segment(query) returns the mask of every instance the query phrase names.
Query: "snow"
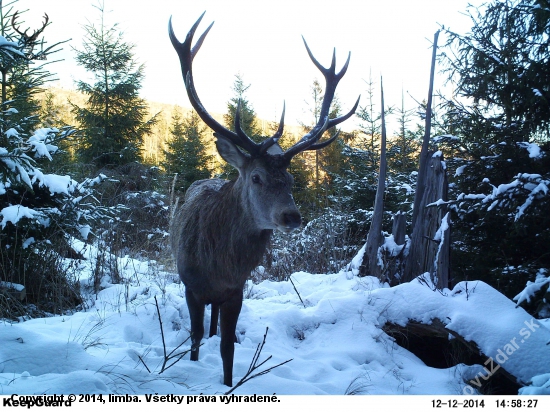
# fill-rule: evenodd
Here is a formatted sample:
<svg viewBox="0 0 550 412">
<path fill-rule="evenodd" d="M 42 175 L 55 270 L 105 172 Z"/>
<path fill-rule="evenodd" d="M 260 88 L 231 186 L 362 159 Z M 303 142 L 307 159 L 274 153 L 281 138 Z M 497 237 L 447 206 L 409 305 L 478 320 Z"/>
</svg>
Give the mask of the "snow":
<svg viewBox="0 0 550 412">
<path fill-rule="evenodd" d="M 18 137 L 19 135 L 19 134 L 16 129 L 12 128 L 9 128 L 5 133 L 5 134 L 8 139 L 14 137 Z"/>
<path fill-rule="evenodd" d="M 81 236 L 84 240 L 88 239 L 88 237 L 92 229 L 90 225 L 80 225 L 78 229 Z"/>
<path fill-rule="evenodd" d="M 25 168 L 21 163 L 21 160 L 26 160 L 26 156 L 21 154 L 20 158 L 15 161 L 11 158 L 9 156 L 8 152 L 4 148 L 0 148 L 0 160 L 7 166 L 9 170 L 13 172 L 17 175 L 17 179 L 25 184 L 30 187 L 32 185 L 30 177 L 28 172 Z"/>
<path fill-rule="evenodd" d="M 433 138 L 434 143 L 439 143 L 442 141 L 460 141 L 460 138 L 454 135 L 450 134 L 446 134 L 438 136 L 437 136 Z"/>
<path fill-rule="evenodd" d="M 14 56 L 10 56 L 10 53 L 16 54 L 21 57 L 25 57 L 24 53 L 23 53 L 18 49 L 22 48 L 17 43 L 10 41 L 8 41 L 5 37 L 0 35 L 0 48 L 3 53 L 9 58 L 13 59 Z"/>
<path fill-rule="evenodd" d="M 531 303 L 531 298 L 546 284 L 550 283 L 550 277 L 548 277 L 548 270 L 541 268 L 538 272 L 536 277 L 535 282 L 528 281 L 526 286 L 523 291 L 514 297 L 513 300 L 517 302 L 517 306 L 526 301 Z"/>
<path fill-rule="evenodd" d="M 456 177 L 462 175 L 464 171 L 464 170 L 467 166 L 468 165 L 463 165 L 461 166 L 460 166 L 456 169 L 455 174 L 454 176 Z"/>
<path fill-rule="evenodd" d="M 28 247 L 34 243 L 35 243 L 35 239 L 34 237 L 30 237 L 23 242 L 22 247 L 23 249 L 27 249 Z"/>
<path fill-rule="evenodd" d="M 17 291 L 22 291 L 25 289 L 24 285 L 14 283 L 10 282 L 0 281 L 0 287 L 3 288 L 13 289 Z"/>
<path fill-rule="evenodd" d="M 492 191 L 491 195 L 477 194 L 462 194 L 457 197 L 457 201 L 466 200 L 479 200 L 484 204 L 490 204 L 487 210 L 490 211 L 497 207 L 501 207 L 507 204 L 510 199 L 523 197 L 526 192 L 528 194 L 521 205 L 517 206 L 514 219 L 517 221 L 524 215 L 526 210 L 538 200 L 542 199 L 550 194 L 550 181 L 537 174 L 521 173 L 514 176 L 513 182 L 501 184 L 497 187 L 490 183 L 489 179 L 484 178 L 483 182 L 491 185 Z"/>
<path fill-rule="evenodd" d="M 537 395 L 542 393 L 546 393 L 546 394 L 550 393 L 550 372 L 545 374 L 539 375 L 533 378 L 530 386 L 522 388 L 520 388 L 519 394 L 524 395 Z"/>
<path fill-rule="evenodd" d="M 522 142 L 517 142 L 518 146 L 524 148 L 528 151 L 530 159 L 531 158 L 540 158 L 542 157 L 544 152 L 542 152 L 540 148 L 536 143 Z"/>
<path fill-rule="evenodd" d="M 15 225 L 21 218 L 35 219 L 43 216 L 40 212 L 39 212 L 24 206 L 18 205 L 14 205 L 3 208 L 0 212 L 1 217 L 2 215 L 2 220 L 0 224 L 3 230 L 9 221 Z"/>
<path fill-rule="evenodd" d="M 449 202 L 444 200 L 440 198 L 440 199 L 425 206 L 428 207 L 440 207 L 440 206 L 449 204 Z"/>
<path fill-rule="evenodd" d="M 456 332 L 467 340 L 475 341 L 483 353 L 489 356 L 525 383 L 529 382 L 532 377 L 548 372 L 550 366 L 548 362 L 533 361 L 533 359 L 550 359 L 550 348 L 546 344 L 550 336 L 550 331 L 521 308 L 516 308 L 513 302 L 488 285 L 482 282 L 460 282 L 452 291 L 434 292 L 417 280 L 412 282 L 389 289 L 394 296 L 391 303 L 407 301 L 407 305 L 389 304 L 384 317 L 395 323 L 403 325 L 410 319 L 422 322 L 429 322 L 436 318 L 445 324 L 448 329 Z"/>
<path fill-rule="evenodd" d="M 62 193 L 67 195 L 74 190 L 76 183 L 68 175 L 64 176 L 53 174 L 44 174 L 35 168 L 32 183 L 39 182 L 39 186 L 43 187 L 47 187 L 52 195 Z"/>
<path fill-rule="evenodd" d="M 17 43 L 10 41 L 8 41 L 5 37 L 0 35 L 0 47 L 4 47 L 9 46 L 17 48 L 19 47 Z"/>
<path fill-rule="evenodd" d="M 531 386 L 523 388 L 526 393 L 548 393 L 549 363 L 533 359 L 550 359 L 550 331 L 507 298 L 483 282 L 462 282 L 452 290 L 434 291 L 418 280 L 390 288 L 371 277 L 357 278 L 353 273 L 344 270 L 337 274 L 312 274 L 301 272 L 291 275 L 299 297 L 290 281 L 248 284 L 237 330 L 239 343 L 235 344 L 234 384 L 245 374 L 258 345 L 269 330 L 260 361 L 273 356 L 263 367 L 270 367 L 291 359 L 288 363 L 235 389 L 237 394 L 344 394 L 353 387 L 365 394 L 461 394 L 476 390 L 475 384 L 466 385 L 462 378 L 478 379 L 483 367 L 459 365 L 445 369 L 430 368 L 413 354 L 398 345 L 380 329 L 386 321 L 404 325 L 409 320 L 428 322 L 438 318 L 451 330 L 477 342 L 483 352 L 496 359 L 503 350 L 507 357 L 503 365 Z M 187 356 L 160 375 L 159 367 L 163 359 L 163 347 L 155 302 L 155 296 L 159 303 L 167 349 L 172 350 L 189 336 L 189 317 L 184 296 L 184 286 L 177 282 L 177 275 L 166 271 L 154 261 L 144 262 L 125 257 L 116 259 L 124 282 L 114 285 L 104 278 L 101 291 L 95 294 L 91 292 L 92 274 L 99 249 L 75 241 L 75 248 L 86 256 L 78 268 L 82 290 L 90 292 L 87 309 L 73 314 L 0 324 L 0 360 L 0 394 L 75 393 L 183 394 L 224 393 L 229 389 L 222 384 L 222 369 L 219 336 L 204 339 L 198 362 L 191 362 Z M 206 308 L 205 325 L 208 331 L 210 308 Z M 180 350 L 190 349 L 186 342 Z M 517 342 L 518 349 L 509 345 Z"/>
<path fill-rule="evenodd" d="M 527 208 L 532 205 L 533 201 L 538 198 L 540 198 L 548 194 L 549 192 L 548 186 L 547 186 L 550 182 L 546 181 L 540 181 L 536 186 L 530 187 L 526 184 L 525 186 L 530 192 L 527 198 L 523 204 L 518 208 L 515 218 L 516 221 L 522 216 Z"/>
</svg>

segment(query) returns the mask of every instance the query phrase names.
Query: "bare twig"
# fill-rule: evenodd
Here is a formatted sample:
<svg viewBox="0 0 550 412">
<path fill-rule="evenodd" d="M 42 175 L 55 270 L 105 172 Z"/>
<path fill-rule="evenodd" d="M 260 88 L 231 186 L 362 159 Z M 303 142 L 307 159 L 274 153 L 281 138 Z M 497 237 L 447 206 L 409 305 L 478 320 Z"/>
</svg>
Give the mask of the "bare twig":
<svg viewBox="0 0 550 412">
<path fill-rule="evenodd" d="M 306 306 L 301 297 L 293 281 L 289 275 L 289 279 L 294 289 L 298 296 L 304 307 L 305 309 L 306 307 Z M 267 331 L 266 332 L 267 334 Z"/>
<path fill-rule="evenodd" d="M 266 331 L 263 337 L 262 343 L 258 345 L 247 372 L 236 385 L 235 385 L 224 395 L 229 395 L 236 389 L 248 381 L 259 376 L 269 373 L 270 371 L 291 361 L 292 359 L 287 360 L 276 365 L 254 374 L 251 374 L 258 369 L 273 357 L 271 355 L 263 361 L 258 364 L 258 360 L 265 343 L 268 331 L 268 327 L 266 327 Z"/>
<path fill-rule="evenodd" d="M 170 218 L 172 219 L 174 215 L 177 208 L 177 205 L 179 201 L 179 197 L 177 197 L 174 202 L 175 192 L 175 187 L 178 175 L 178 173 L 175 173 L 174 176 L 171 187 L 170 196 Z"/>
<path fill-rule="evenodd" d="M 182 352 L 176 353 L 174 354 L 180 347 L 188 341 L 190 337 L 187 338 L 170 352 L 167 354 L 166 346 L 161 317 L 160 310 L 156 296 L 154 298 L 158 316 L 159 320 L 162 342 L 163 346 L 164 359 L 159 375 L 181 360 L 191 349 L 186 350 Z M 169 361 L 173 360 L 173 359 L 177 358 L 173 362 L 167 365 Z M 140 360 L 145 364 L 140 356 Z M 146 367 L 149 372 L 149 367 L 148 369 L 146 365 Z"/>
<path fill-rule="evenodd" d="M 138 357 L 141 362 L 145 367 L 150 374 L 151 372 L 147 365 L 140 355 L 138 355 Z"/>
</svg>

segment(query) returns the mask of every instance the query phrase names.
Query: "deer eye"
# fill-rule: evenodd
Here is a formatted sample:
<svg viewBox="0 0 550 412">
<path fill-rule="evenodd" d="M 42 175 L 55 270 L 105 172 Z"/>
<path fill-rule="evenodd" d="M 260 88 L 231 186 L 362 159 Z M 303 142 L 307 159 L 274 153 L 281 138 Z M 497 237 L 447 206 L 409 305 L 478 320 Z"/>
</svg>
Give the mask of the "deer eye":
<svg viewBox="0 0 550 412">
<path fill-rule="evenodd" d="M 262 182 L 260 176 L 258 174 L 254 174 L 253 176 L 252 174 L 252 182 L 255 184 L 261 184 Z"/>
</svg>

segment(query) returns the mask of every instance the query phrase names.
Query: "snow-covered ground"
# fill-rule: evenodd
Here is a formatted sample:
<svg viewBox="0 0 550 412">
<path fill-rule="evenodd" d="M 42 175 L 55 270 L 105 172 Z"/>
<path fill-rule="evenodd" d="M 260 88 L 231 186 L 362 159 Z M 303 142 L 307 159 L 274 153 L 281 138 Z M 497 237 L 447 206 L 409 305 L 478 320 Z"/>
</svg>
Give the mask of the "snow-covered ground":
<svg viewBox="0 0 550 412">
<path fill-rule="evenodd" d="M 380 327 L 387 321 L 404 324 L 410 319 L 425 321 L 436 318 L 467 339 L 476 341 L 482 350 L 511 370 L 527 384 L 535 375 L 532 385 L 520 391 L 532 394 L 550 394 L 550 330 L 498 292 L 482 282 L 470 282 L 440 293 L 417 281 L 391 288 L 382 286 L 375 278 L 357 278 L 349 271 L 331 275 L 300 273 L 291 275 L 299 297 L 291 282 L 265 282 L 255 285 L 249 284 L 237 328 L 239 342 L 235 346 L 234 384 L 246 374 L 257 347 L 262 341 L 267 327 L 269 331 L 260 359 L 271 357 L 260 370 L 291 360 L 267 374 L 254 378 L 236 389 L 236 394 L 464 394 L 475 393 L 475 382 L 488 375 L 482 366 L 460 365 L 446 369 L 429 368 L 413 354 L 397 345 Z M 89 309 L 71 315 L 34 319 L 18 323 L 0 322 L 0 394 L 108 393 L 131 394 L 223 394 L 229 389 L 222 384 L 222 366 L 219 351 L 219 336 L 204 339 L 199 362 L 190 362 L 188 355 L 160 374 L 164 353 L 155 298 L 159 304 L 167 351 L 171 351 L 189 336 L 189 317 L 185 301 L 183 285 L 177 282 L 177 275 L 165 272 L 154 262 L 140 262 L 127 257 L 118 261 L 123 274 L 124 284 L 104 283 L 102 292 L 91 295 Z M 81 287 L 88 288 L 96 249 L 89 246 L 85 250 L 88 259 L 81 262 Z M 188 340 L 178 351 L 190 348 Z M 205 322 L 208 331 L 209 313 L 208 307 Z"/>
</svg>

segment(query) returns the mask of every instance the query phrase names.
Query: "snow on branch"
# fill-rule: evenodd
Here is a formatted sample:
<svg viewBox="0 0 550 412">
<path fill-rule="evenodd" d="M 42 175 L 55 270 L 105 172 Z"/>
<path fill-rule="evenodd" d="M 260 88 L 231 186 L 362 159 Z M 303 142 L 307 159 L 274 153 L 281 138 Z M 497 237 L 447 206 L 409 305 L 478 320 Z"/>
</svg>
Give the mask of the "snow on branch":
<svg viewBox="0 0 550 412">
<path fill-rule="evenodd" d="M 528 208 L 533 207 L 534 204 L 543 200 L 549 196 L 550 179 L 544 177 L 538 174 L 520 173 L 514 177 L 513 181 L 496 186 L 492 185 L 492 193 L 487 195 L 485 194 L 462 194 L 457 197 L 457 202 L 467 201 L 474 201 L 477 207 L 488 205 L 486 211 L 490 211 L 496 208 L 503 208 L 510 207 L 515 208 L 514 217 L 514 221 L 518 221 L 526 212 Z M 484 183 L 490 184 L 489 179 L 484 179 Z"/>
<path fill-rule="evenodd" d="M 545 285 L 550 284 L 550 277 L 547 269 L 540 268 L 536 276 L 535 282 L 527 281 L 526 287 L 517 295 L 512 299 L 517 302 L 516 307 L 520 305 L 524 302 L 530 303 L 532 298 L 542 289 Z"/>
<path fill-rule="evenodd" d="M 0 223 L 1 228 L 4 229 L 9 221 L 15 225 L 16 225 L 22 218 L 34 219 L 44 218 L 43 214 L 39 211 L 24 206 L 18 205 L 14 205 L 3 208 L 0 212 L 0 216 L 2 216 L 2 220 Z M 41 222 L 44 224 L 46 222 Z"/>
</svg>

